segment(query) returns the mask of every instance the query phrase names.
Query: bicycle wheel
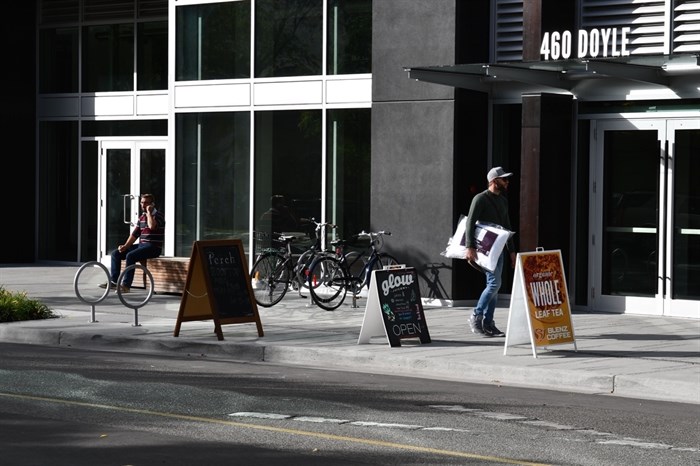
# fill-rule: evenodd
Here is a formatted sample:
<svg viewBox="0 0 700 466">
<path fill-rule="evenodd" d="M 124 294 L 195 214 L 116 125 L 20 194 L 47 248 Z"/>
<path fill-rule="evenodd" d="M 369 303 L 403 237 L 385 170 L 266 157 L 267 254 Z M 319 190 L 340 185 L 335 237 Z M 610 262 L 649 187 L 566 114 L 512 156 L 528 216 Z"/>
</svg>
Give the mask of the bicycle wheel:
<svg viewBox="0 0 700 466">
<path fill-rule="evenodd" d="M 361 257 L 360 253 L 356 251 L 350 251 L 345 255 L 345 259 L 348 270 L 353 279 L 351 285 L 351 291 L 355 294 L 359 293 L 364 285 L 364 278 L 362 274 L 365 272 L 366 258 Z"/>
<path fill-rule="evenodd" d="M 275 305 L 283 298 L 287 291 L 289 280 L 289 270 L 288 270 L 285 257 L 281 254 L 275 252 L 263 254 L 256 260 L 251 271 L 250 277 L 255 299 L 258 305 L 265 307 L 269 307 Z"/>
<path fill-rule="evenodd" d="M 300 285 L 304 288 L 308 289 L 309 287 L 308 274 L 309 276 L 309 268 L 316 256 L 316 250 L 307 250 L 299 256 L 299 258 L 297 261 L 295 269 L 296 277 Z"/>
<path fill-rule="evenodd" d="M 309 290 L 313 301 L 321 308 L 327 310 L 334 310 L 342 304 L 347 294 L 348 277 L 340 262 L 337 258 L 329 256 L 322 256 L 316 258 L 310 267 L 309 280 Z"/>
<path fill-rule="evenodd" d="M 367 273 L 363 282 L 361 283 L 360 287 L 365 286 L 369 289 L 370 282 L 371 280 L 372 270 L 382 270 L 384 266 L 392 266 L 400 264 L 394 257 L 389 254 L 385 253 L 377 253 L 376 258 L 373 260 L 371 268 L 368 268 Z"/>
</svg>

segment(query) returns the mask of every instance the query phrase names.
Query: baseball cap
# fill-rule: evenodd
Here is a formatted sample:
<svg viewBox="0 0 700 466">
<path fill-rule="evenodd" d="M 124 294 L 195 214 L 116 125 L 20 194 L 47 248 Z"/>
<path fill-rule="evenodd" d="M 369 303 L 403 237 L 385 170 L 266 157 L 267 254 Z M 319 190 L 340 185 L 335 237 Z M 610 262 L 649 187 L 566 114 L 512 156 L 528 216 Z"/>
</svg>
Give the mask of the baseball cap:
<svg viewBox="0 0 700 466">
<path fill-rule="evenodd" d="M 513 173 L 506 173 L 504 169 L 503 168 L 499 166 L 500 167 L 495 167 L 490 170 L 487 175 L 487 179 L 489 183 L 495 179 L 498 178 L 504 178 L 509 177 L 513 175 Z"/>
</svg>

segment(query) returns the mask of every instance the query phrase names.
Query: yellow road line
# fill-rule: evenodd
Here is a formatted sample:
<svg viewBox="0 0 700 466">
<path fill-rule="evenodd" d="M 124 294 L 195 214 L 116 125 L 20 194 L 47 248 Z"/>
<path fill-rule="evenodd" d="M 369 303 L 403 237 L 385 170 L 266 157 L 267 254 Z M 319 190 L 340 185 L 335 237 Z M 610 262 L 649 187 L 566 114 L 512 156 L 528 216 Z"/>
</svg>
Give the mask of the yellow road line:
<svg viewBox="0 0 700 466">
<path fill-rule="evenodd" d="M 354 443 L 424 453 L 453 457 L 459 457 L 504 464 L 513 464 L 527 466 L 551 466 L 545 463 L 535 463 L 506 458 L 473 454 L 458 451 L 438 449 L 356 437 L 352 437 L 309 431 L 254 424 L 211 418 L 132 408 L 52 398 L 37 396 L 0 392 L 0 396 L 25 400 L 30 400 L 69 405 L 103 409 L 134 414 L 151 415 L 160 417 L 206 423 L 223 425 L 241 428 L 259 430 L 318 438 L 320 439 Z"/>
</svg>

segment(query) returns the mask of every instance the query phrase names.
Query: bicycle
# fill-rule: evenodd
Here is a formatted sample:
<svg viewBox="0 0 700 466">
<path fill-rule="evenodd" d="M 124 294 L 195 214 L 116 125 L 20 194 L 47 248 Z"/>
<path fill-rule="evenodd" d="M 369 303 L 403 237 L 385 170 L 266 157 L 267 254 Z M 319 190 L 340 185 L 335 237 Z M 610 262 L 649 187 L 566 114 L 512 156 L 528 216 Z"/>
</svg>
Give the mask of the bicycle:
<svg viewBox="0 0 700 466">
<path fill-rule="evenodd" d="M 290 286 L 299 293 L 299 297 L 306 298 L 302 293 L 302 288 L 308 288 L 307 280 L 308 268 L 315 257 L 322 249 L 325 227 L 335 228 L 335 225 L 327 223 L 318 223 L 311 219 L 316 225 L 316 241 L 295 260 L 292 250 L 292 243 L 296 240 L 296 236 L 279 235 L 276 241 L 283 244 L 281 248 L 267 248 L 261 251 L 256 258 L 250 273 L 251 284 L 256 302 L 263 307 L 270 307 L 280 302 L 287 292 Z"/>
<path fill-rule="evenodd" d="M 313 244 L 299 256 L 295 270 L 300 286 L 304 288 L 308 288 L 308 282 L 309 266 L 318 255 L 324 251 L 324 242 L 327 229 L 336 229 L 337 225 L 329 223 L 317 223 L 314 218 L 309 219 L 315 226 L 315 236 L 316 238 Z"/>
<path fill-rule="evenodd" d="M 309 267 L 309 290 L 313 301 L 320 307 L 329 311 L 337 309 L 343 302 L 349 289 L 355 299 L 364 287 L 369 287 L 373 270 L 380 270 L 387 266 L 398 265 L 398 261 L 390 254 L 379 251 L 383 244 L 383 236 L 391 235 L 389 231 L 369 232 L 363 231 L 356 236 L 360 238 L 365 237 L 370 238 L 369 251 L 369 256 L 365 257 L 358 252 L 352 251 L 347 254 L 343 252 L 350 242 L 343 240 L 338 240 L 331 242 L 336 250 L 335 254 L 327 254 L 319 255 Z"/>
</svg>

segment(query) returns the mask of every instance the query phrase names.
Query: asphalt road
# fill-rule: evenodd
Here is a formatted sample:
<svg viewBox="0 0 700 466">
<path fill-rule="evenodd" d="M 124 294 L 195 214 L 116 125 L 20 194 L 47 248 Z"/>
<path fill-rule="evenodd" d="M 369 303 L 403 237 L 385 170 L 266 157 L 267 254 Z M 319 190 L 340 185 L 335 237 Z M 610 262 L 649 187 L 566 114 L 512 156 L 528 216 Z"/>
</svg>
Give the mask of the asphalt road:
<svg viewBox="0 0 700 466">
<path fill-rule="evenodd" d="M 239 464 L 254 463 L 295 465 L 334 464 L 476 464 L 649 465 L 696 464 L 700 462 L 700 406 L 681 404 L 387 376 L 328 371 L 183 356 L 93 351 L 0 343 L 0 419 L 3 426 L 0 444 L 4 465 L 140 465 Z"/>
</svg>

